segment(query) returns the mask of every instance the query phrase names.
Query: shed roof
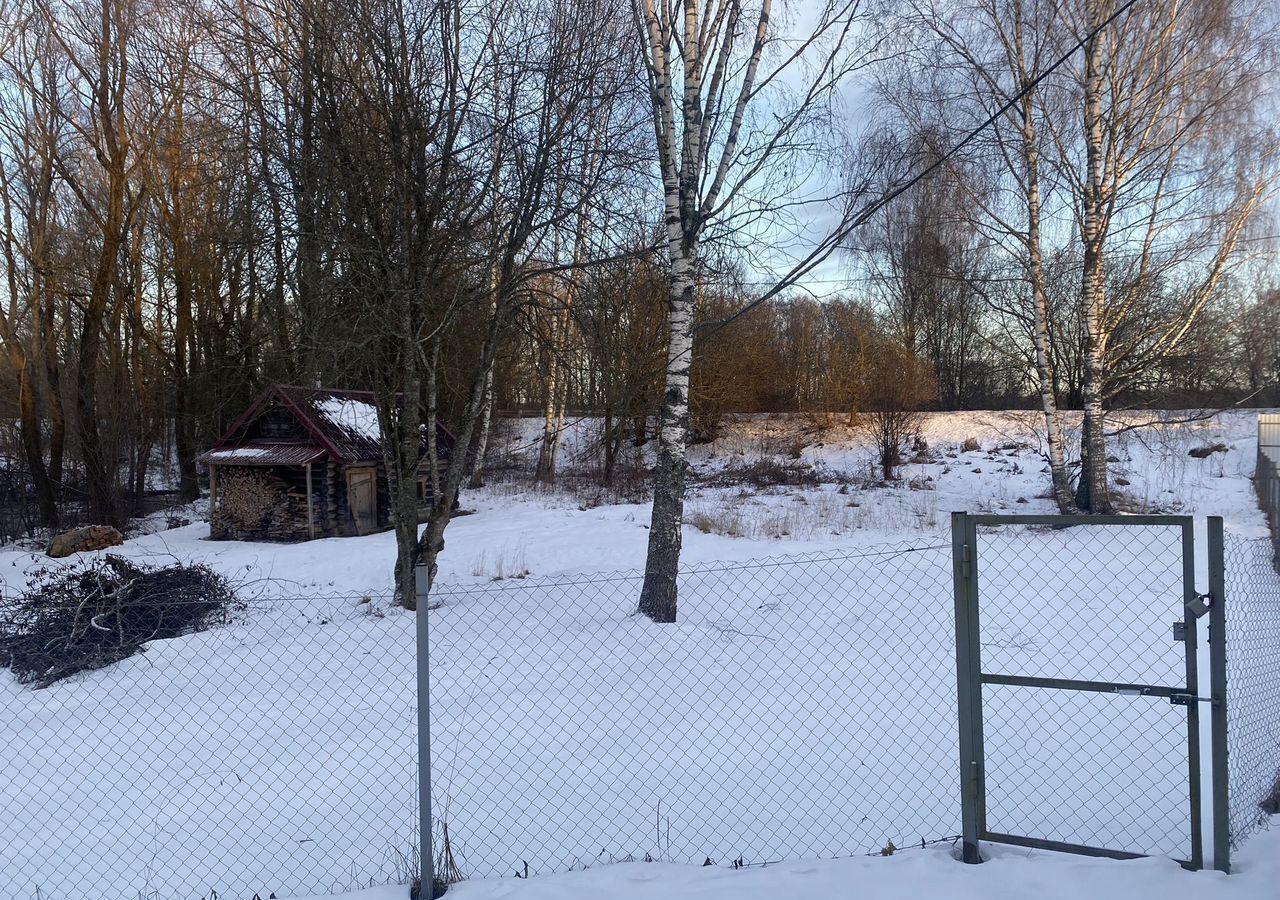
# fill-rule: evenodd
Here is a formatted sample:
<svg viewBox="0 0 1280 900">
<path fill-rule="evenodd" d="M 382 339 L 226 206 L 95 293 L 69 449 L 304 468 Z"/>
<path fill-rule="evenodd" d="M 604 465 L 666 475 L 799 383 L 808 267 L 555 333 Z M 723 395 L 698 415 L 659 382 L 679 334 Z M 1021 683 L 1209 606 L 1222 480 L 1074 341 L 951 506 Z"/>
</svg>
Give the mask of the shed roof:
<svg viewBox="0 0 1280 900">
<path fill-rule="evenodd" d="M 277 465 L 302 465 L 319 460 L 325 456 L 327 451 L 323 447 L 313 444 L 300 444 L 269 442 L 246 442 L 233 447 L 211 450 L 199 456 L 199 461 L 203 463 L 270 466 Z"/>
<path fill-rule="evenodd" d="M 201 461 L 242 465 L 301 465 L 318 459 L 327 454 L 337 461 L 346 463 L 382 461 L 382 451 L 374 392 L 274 384 L 261 394 L 217 441 L 212 449 L 201 456 Z M 244 438 L 245 430 L 272 401 L 276 400 L 291 412 L 308 433 L 312 441 L 304 444 L 293 441 L 251 441 Z M 442 423 L 437 423 L 437 445 L 442 455 L 452 450 L 453 436 Z M 428 446 L 424 434 L 422 448 L 425 455 Z"/>
<path fill-rule="evenodd" d="M 382 460 L 382 454 L 378 421 L 374 395 L 370 392 L 280 385 L 275 388 L 299 417 L 302 422 L 337 459 L 348 462 Z"/>
</svg>

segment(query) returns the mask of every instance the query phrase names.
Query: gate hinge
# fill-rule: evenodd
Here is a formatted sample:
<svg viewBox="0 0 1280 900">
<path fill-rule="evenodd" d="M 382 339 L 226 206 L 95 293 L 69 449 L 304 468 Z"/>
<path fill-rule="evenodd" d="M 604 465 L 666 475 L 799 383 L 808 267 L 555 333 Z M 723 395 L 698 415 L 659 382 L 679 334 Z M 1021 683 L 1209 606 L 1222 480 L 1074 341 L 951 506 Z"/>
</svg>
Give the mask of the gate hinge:
<svg viewBox="0 0 1280 900">
<path fill-rule="evenodd" d="M 962 575 L 966 578 L 971 577 L 971 554 L 970 547 L 967 543 L 962 546 L 962 556 L 961 560 L 962 570 Z"/>
</svg>

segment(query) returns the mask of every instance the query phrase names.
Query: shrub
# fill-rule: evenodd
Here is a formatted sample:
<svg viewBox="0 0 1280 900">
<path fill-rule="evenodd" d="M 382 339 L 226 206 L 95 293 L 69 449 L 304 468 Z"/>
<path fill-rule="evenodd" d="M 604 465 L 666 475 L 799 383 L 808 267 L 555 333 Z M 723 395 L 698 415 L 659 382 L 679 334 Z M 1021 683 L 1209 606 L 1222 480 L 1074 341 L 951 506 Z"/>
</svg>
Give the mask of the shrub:
<svg viewBox="0 0 1280 900">
<path fill-rule="evenodd" d="M 1230 448 L 1224 443 L 1219 442 L 1191 449 L 1188 453 L 1191 457 L 1200 459 L 1207 458 L 1216 453 L 1224 453 L 1228 452 Z"/>
<path fill-rule="evenodd" d="M 897 468 L 903 463 L 903 446 L 919 444 L 924 449 L 921 433 L 923 417 L 919 410 L 935 396 L 936 388 L 928 366 L 906 347 L 897 341 L 886 338 L 878 341 L 869 354 L 869 377 L 863 396 L 864 408 L 857 418 L 857 427 L 870 438 L 884 481 L 895 480 Z"/>
<path fill-rule="evenodd" d="M 204 566 L 179 564 L 165 567 L 142 567 L 110 553 L 102 558 L 39 572 L 25 593 L 0 614 L 0 657 L 21 683 L 43 688 L 71 675 L 104 667 L 143 651 L 147 642 L 202 630 L 222 619 L 237 605 L 234 590 L 223 576 Z"/>
<path fill-rule="evenodd" d="M 793 460 L 783 460 L 773 456 L 763 456 L 738 466 L 727 467 L 706 481 L 709 485 L 730 487 L 745 484 L 760 488 L 787 486 L 817 486 L 823 482 L 822 474 L 811 465 Z"/>
</svg>

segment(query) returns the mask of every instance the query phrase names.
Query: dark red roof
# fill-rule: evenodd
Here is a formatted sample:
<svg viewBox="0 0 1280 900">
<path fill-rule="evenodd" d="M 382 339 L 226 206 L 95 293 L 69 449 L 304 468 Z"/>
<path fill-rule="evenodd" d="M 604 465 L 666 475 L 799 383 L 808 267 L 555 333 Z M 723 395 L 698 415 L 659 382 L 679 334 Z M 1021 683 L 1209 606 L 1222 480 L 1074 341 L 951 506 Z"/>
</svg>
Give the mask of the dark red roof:
<svg viewBox="0 0 1280 900">
<path fill-rule="evenodd" d="M 220 438 L 213 448 L 201 456 L 203 462 L 232 462 L 222 456 L 238 450 L 249 451 L 235 456 L 233 465 L 300 465 L 327 455 L 340 462 L 379 462 L 383 458 L 374 396 L 373 392 L 287 385 L 273 385 L 257 398 Z M 309 442 L 246 440 L 244 436 L 246 430 L 273 399 L 289 410 L 311 437 Z M 454 437 L 442 423 L 437 423 L 437 445 L 442 457 L 453 447 Z M 427 442 L 424 435 L 422 452 L 427 453 Z"/>
<path fill-rule="evenodd" d="M 375 399 L 372 392 L 338 390 L 323 388 L 309 388 L 287 385 L 277 385 L 275 390 L 295 412 L 299 418 L 340 461 L 378 461 L 382 459 Z"/>
</svg>

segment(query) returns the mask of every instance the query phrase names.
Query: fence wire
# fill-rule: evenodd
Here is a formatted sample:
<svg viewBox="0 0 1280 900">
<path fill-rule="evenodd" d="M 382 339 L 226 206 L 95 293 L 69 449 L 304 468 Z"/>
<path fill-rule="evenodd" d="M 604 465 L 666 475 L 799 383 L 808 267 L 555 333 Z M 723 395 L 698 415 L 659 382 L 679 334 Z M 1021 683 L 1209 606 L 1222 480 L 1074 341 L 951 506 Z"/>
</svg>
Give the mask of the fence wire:
<svg viewBox="0 0 1280 900">
<path fill-rule="evenodd" d="M 1237 847 L 1255 830 L 1263 826 L 1269 815 L 1280 813 L 1280 577 L 1275 569 L 1272 539 L 1247 539 L 1227 534 L 1224 544 L 1226 591 L 1225 613 L 1227 626 L 1228 766 L 1230 835 L 1233 847 Z"/>
<path fill-rule="evenodd" d="M 948 548 L 897 546 L 754 562 L 708 564 L 682 573 L 678 624 L 658 626 L 634 614 L 641 579 L 633 573 L 439 587 L 432 599 L 433 756 L 437 841 L 465 877 L 558 871 L 602 860 L 641 858 L 751 865 L 789 858 L 847 855 L 932 841 L 958 832 L 952 605 Z M 377 596 L 253 600 L 194 633 L 146 643 L 145 651 L 42 687 L 0 675 L 0 900 L 194 900 L 333 893 L 413 877 L 418 851 L 414 617 Z M 21 656 L 10 615 L 6 665 Z"/>
<path fill-rule="evenodd" d="M 991 676 L 1176 687 L 1186 684 L 1184 645 L 1172 640 L 1171 622 L 1180 617 L 1185 596 L 1181 525 L 1077 525 L 1065 528 L 1005 524 L 977 529 L 976 567 L 982 672 Z M 1191 858 L 1191 825 L 1189 805 L 1187 711 L 1163 698 L 1035 685 L 988 683 L 982 688 L 986 828 L 993 832 L 1129 852 Z"/>
<path fill-rule="evenodd" d="M 144 652 L 41 688 L 21 683 L 8 671 L 0 677 L 0 900 L 197 900 L 243 900 L 340 892 L 389 881 L 407 881 L 417 862 L 417 763 L 413 617 L 366 596 L 337 597 L 250 601 L 198 633 L 147 643 Z M 7 633 L 8 665 L 24 650 Z"/>
<path fill-rule="evenodd" d="M 900 547 L 735 564 L 718 563 L 688 569 L 680 576 L 678 623 L 664 626 L 634 614 L 642 579 L 636 573 L 440 590 L 432 620 L 433 795 L 440 843 L 448 827 L 448 854 L 468 877 L 547 872 L 630 858 L 748 865 L 783 859 L 844 856 L 956 834 L 959 826 L 953 616 L 949 547 Z"/>
<path fill-rule="evenodd" d="M 919 846 L 960 832 L 953 582 L 950 547 L 895 545 L 759 561 L 706 564 L 681 573 L 678 623 L 659 626 L 634 613 L 642 578 L 626 573 L 439 586 L 431 601 L 432 756 L 436 846 L 466 878 L 544 873 L 626 858 L 751 865 Z M 39 688 L 0 672 L 0 900 L 245 900 L 338 892 L 413 877 L 418 844 L 414 620 L 383 598 L 362 595 L 252 600 L 196 633 L 146 643 L 145 651 Z M 1176 588 L 1175 544 L 1168 538 L 1125 527 L 1100 544 L 1088 528 L 981 535 L 984 657 L 1001 671 L 1155 681 L 1175 674 L 1165 596 Z M 1168 853 L 1165 760 L 1186 760 L 1170 743 L 1178 730 L 1110 708 L 1101 716 L 1086 697 L 1056 706 L 992 685 L 988 705 L 991 825 L 1078 841 L 1082 819 L 1108 822 L 1105 840 Z M 1280 767 L 1280 578 L 1270 566 L 1269 543 L 1231 540 L 1227 548 L 1230 646 L 1232 833 L 1237 843 L 1258 823 Z M 1075 630 L 1084 616 L 1101 629 L 1082 650 Z M 1118 794 L 1092 789 L 1118 772 L 1125 787 Z M 1106 698 L 1135 708 L 1150 698 Z"/>
</svg>

